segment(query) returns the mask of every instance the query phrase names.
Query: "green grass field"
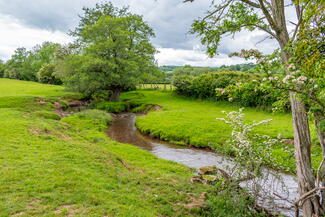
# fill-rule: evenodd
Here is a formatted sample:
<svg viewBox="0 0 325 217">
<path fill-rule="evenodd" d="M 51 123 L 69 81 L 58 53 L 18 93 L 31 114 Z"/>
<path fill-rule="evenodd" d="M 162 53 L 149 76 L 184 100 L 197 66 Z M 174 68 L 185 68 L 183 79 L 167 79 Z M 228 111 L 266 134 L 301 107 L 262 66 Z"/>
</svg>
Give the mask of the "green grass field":
<svg viewBox="0 0 325 217">
<path fill-rule="evenodd" d="M 203 100 L 192 99 L 175 95 L 169 91 L 140 90 L 126 93 L 122 96 L 123 100 L 132 99 L 140 103 L 149 104 L 156 104 L 162 106 L 162 110 L 151 112 L 147 115 L 137 118 L 136 124 L 139 129 L 144 132 L 159 138 L 170 141 L 176 144 L 187 145 L 189 144 L 200 147 L 209 147 L 230 155 L 231 147 L 225 142 L 229 139 L 231 131 L 229 127 L 221 121 L 215 119 L 218 117 L 224 117 L 223 111 L 230 111 L 237 110 L 238 112 L 239 107 L 227 102 L 218 102 Z M 252 108 L 244 108 L 245 118 L 248 122 L 259 121 L 267 119 L 272 119 L 271 123 L 265 126 L 260 126 L 256 131 L 261 134 L 265 134 L 276 138 L 280 133 L 283 138 L 293 138 L 291 118 L 290 114 L 276 114 L 262 111 Z M 295 168 L 293 146 L 284 144 L 274 147 L 273 151 L 273 155 L 276 160 L 271 166 L 292 172 L 294 172 Z M 314 155 L 319 157 L 313 162 L 316 167 L 320 159 L 321 148 L 315 145 L 312 150 Z M 289 153 L 284 151 L 284 148 L 290 149 Z M 312 135 L 316 138 L 315 134 Z"/>
<path fill-rule="evenodd" d="M 50 115 L 39 115 L 44 113 L 49 114 L 53 112 L 54 106 L 49 102 L 71 100 L 73 94 L 64 92 L 63 87 L 4 79 L 0 79 L 0 208 L 0 216 L 189 216 L 198 215 L 197 210 L 189 209 L 182 205 L 176 205 L 191 203 L 192 197 L 198 198 L 201 193 L 208 191 L 211 187 L 198 184 L 191 184 L 189 180 L 192 175 L 192 171 L 184 166 L 163 160 L 158 159 L 150 153 L 129 145 L 121 144 L 112 141 L 103 133 L 110 118 L 109 114 L 99 111 L 87 111 L 58 120 Z M 35 97 L 45 98 L 48 102 L 38 103 Z"/>
<path fill-rule="evenodd" d="M 219 216 L 223 217 L 242 216 L 263 216 L 248 208 L 252 202 L 245 193 L 240 194 L 235 190 L 219 189 L 211 185 L 195 184 L 191 183 L 190 179 L 193 175 L 193 170 L 179 164 L 160 159 L 148 152 L 133 146 L 115 142 L 106 136 L 105 131 L 111 119 L 110 114 L 97 110 L 86 110 L 61 119 L 54 111 L 56 102 L 65 105 L 68 101 L 78 99 L 80 95 L 73 93 L 65 92 L 61 86 L 45 85 L 36 83 L 5 79 L 0 79 L 0 216 L 95 216 L 138 216 Z"/>
</svg>

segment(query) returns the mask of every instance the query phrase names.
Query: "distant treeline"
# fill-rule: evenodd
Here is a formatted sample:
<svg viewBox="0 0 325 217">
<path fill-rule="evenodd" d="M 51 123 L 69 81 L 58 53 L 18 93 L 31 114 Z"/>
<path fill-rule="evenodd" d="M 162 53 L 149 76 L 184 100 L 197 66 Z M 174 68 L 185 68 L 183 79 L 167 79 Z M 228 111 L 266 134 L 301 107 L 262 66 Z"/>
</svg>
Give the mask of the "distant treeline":
<svg viewBox="0 0 325 217">
<path fill-rule="evenodd" d="M 178 68 L 189 67 L 200 70 L 219 71 L 223 71 L 227 70 L 234 71 L 239 71 L 246 72 L 253 71 L 256 66 L 256 64 L 252 63 L 244 63 L 244 64 L 226 65 L 222 65 L 218 67 L 207 67 L 193 66 L 187 65 L 183 66 L 165 65 L 159 67 L 159 69 L 165 72 L 170 72 Z"/>
<path fill-rule="evenodd" d="M 17 48 L 14 53 L 11 57 L 7 62 L 0 61 L 0 77 L 31 81 L 35 81 L 43 83 L 56 84 L 62 84 L 62 82 L 59 78 L 54 75 L 56 62 L 60 55 L 60 51 L 63 49 L 62 45 L 56 43 L 48 42 L 44 42 L 43 44 L 37 45 L 30 50 L 23 47 Z"/>
<path fill-rule="evenodd" d="M 200 67 L 187 65 L 183 66 L 160 66 L 159 69 L 164 72 L 165 72 L 164 83 L 172 83 L 175 79 L 175 77 L 181 75 L 196 76 L 213 72 L 228 71 L 234 71 L 252 73 L 256 73 L 258 72 L 257 67 L 257 65 L 253 63 L 249 63 L 245 64 L 239 64 L 228 66 L 222 65 L 224 66 L 216 67 Z"/>
</svg>

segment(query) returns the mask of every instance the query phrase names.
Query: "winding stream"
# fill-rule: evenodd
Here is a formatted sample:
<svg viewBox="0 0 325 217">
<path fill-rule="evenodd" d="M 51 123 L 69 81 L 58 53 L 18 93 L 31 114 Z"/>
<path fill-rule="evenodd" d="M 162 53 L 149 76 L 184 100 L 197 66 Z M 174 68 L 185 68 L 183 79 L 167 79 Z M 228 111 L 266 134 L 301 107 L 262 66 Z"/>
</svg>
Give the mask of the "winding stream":
<svg viewBox="0 0 325 217">
<path fill-rule="evenodd" d="M 196 169 L 201 167 L 214 165 L 219 168 L 229 173 L 235 164 L 228 158 L 212 151 L 201 149 L 172 145 L 160 140 L 154 139 L 139 132 L 135 126 L 136 115 L 132 113 L 116 114 L 108 131 L 108 135 L 115 140 L 122 143 L 126 143 L 135 145 L 145 150 L 149 151 L 160 158 L 177 162 Z M 255 192 L 256 188 L 259 188 L 259 192 L 262 192 L 263 197 L 257 197 L 257 202 L 260 206 L 272 211 L 276 211 L 286 216 L 295 216 L 295 211 L 291 206 L 289 202 L 295 200 L 298 195 L 297 189 L 298 187 L 295 177 L 287 174 L 281 173 L 280 174 L 268 169 L 264 169 L 263 174 L 261 178 L 243 182 L 240 185 L 245 188 L 251 193 Z"/>
</svg>

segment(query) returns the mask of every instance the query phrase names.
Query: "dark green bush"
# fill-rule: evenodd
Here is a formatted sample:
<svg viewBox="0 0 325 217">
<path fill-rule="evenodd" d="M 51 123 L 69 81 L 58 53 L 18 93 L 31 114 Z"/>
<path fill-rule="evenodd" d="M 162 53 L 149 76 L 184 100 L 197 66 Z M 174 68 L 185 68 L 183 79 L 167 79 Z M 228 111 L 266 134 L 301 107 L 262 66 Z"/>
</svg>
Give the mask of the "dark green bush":
<svg viewBox="0 0 325 217">
<path fill-rule="evenodd" d="M 200 98 L 212 98 L 216 97 L 216 88 L 224 88 L 231 84 L 234 84 L 240 81 L 247 80 L 256 77 L 255 75 L 248 73 L 238 72 L 226 71 L 224 72 L 217 72 L 199 75 L 194 77 L 192 76 L 184 75 L 176 76 L 174 79 L 174 84 L 176 88 L 176 91 L 178 94 Z"/>
<path fill-rule="evenodd" d="M 270 89 L 261 85 L 261 76 L 256 74 L 240 72 L 226 71 L 228 72 L 218 72 L 203 74 L 195 77 L 186 75 L 175 76 L 174 83 L 177 93 L 181 95 L 204 99 L 205 98 L 210 98 L 218 100 L 234 101 L 235 102 L 242 106 L 249 107 L 259 107 L 263 109 L 269 109 L 273 108 L 278 111 L 287 111 L 290 109 L 288 95 L 281 90 Z"/>
<path fill-rule="evenodd" d="M 187 96 L 192 96 L 193 92 L 192 88 L 191 90 L 191 86 L 193 79 L 193 77 L 189 75 L 180 75 L 175 77 L 173 83 L 176 88 L 176 93 Z"/>
<path fill-rule="evenodd" d="M 103 101 L 95 103 L 94 104 L 95 108 L 97 109 L 104 110 L 108 112 L 115 113 L 126 112 L 128 109 L 128 104 L 124 102 L 108 102 Z"/>
<path fill-rule="evenodd" d="M 62 82 L 59 78 L 55 77 L 54 73 L 55 69 L 55 65 L 53 64 L 44 64 L 37 73 L 37 77 L 39 81 L 39 82 L 47 84 L 62 84 Z"/>
<path fill-rule="evenodd" d="M 254 81 L 249 81 L 242 83 L 238 83 L 234 85 L 230 85 L 225 88 L 224 91 L 229 101 L 233 101 L 238 103 L 242 106 L 251 107 L 259 107 L 264 109 L 268 109 L 277 104 L 277 106 L 283 106 L 283 108 L 277 110 L 287 110 L 287 103 L 282 104 L 277 102 L 281 99 L 285 99 L 288 103 L 288 98 L 285 93 L 280 90 L 275 89 L 271 89 L 263 86 L 259 80 L 252 80 Z"/>
</svg>

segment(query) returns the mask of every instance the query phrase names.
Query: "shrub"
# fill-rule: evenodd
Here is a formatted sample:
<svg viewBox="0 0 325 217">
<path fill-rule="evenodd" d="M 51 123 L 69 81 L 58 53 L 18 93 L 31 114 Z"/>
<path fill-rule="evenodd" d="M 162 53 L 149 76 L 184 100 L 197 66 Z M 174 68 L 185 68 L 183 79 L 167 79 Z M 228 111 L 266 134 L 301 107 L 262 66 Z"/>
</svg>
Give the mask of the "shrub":
<svg viewBox="0 0 325 217">
<path fill-rule="evenodd" d="M 42 83 L 51 84 L 62 84 L 62 81 L 54 76 L 55 66 L 56 65 L 50 64 L 46 64 L 41 67 L 41 68 L 37 73 L 38 80 Z"/>
<path fill-rule="evenodd" d="M 105 110 L 106 112 L 117 113 L 124 112 L 128 110 L 128 104 L 124 102 L 110 102 L 102 101 L 100 102 L 95 102 L 94 104 L 95 108 L 102 110 Z"/>
<path fill-rule="evenodd" d="M 252 81 L 248 81 L 243 83 L 239 83 L 232 85 L 227 86 L 224 90 L 224 94 L 229 101 L 233 101 L 238 103 L 242 106 L 251 107 L 259 107 L 265 109 L 271 108 L 273 105 L 282 106 L 284 107 L 278 110 L 287 110 L 287 103 L 283 102 L 279 103 L 275 103 L 279 100 L 285 100 L 289 102 L 286 94 L 280 90 L 271 89 L 261 85 L 257 79 Z"/>
<path fill-rule="evenodd" d="M 174 82 L 176 89 L 176 93 L 181 95 L 204 99 L 207 98 L 212 98 L 218 100 L 234 101 L 235 102 L 242 106 L 251 107 L 259 107 L 265 109 L 270 109 L 273 107 L 275 111 L 286 111 L 290 110 L 288 95 L 281 90 L 275 90 L 261 85 L 261 76 L 256 74 L 231 71 L 226 71 L 222 72 L 203 74 L 196 77 L 185 75 L 176 76 Z"/>
<path fill-rule="evenodd" d="M 195 77 L 184 75 L 176 76 L 174 80 L 174 84 L 176 88 L 176 93 L 187 96 L 191 96 L 199 98 L 215 98 L 216 96 L 215 92 L 217 88 L 224 88 L 231 84 L 234 84 L 240 81 L 246 80 L 256 77 L 255 75 L 249 73 L 237 72 L 227 71 L 222 72 L 217 72 L 205 74 L 200 75 Z"/>
<path fill-rule="evenodd" d="M 179 95 L 191 96 L 193 92 L 192 88 L 191 90 L 191 86 L 193 79 L 193 77 L 188 75 L 180 75 L 175 77 L 173 83 L 176 88 L 176 93 L 181 94 Z"/>
<path fill-rule="evenodd" d="M 249 196 L 248 193 L 241 189 L 237 186 L 232 183 L 228 183 L 222 182 L 215 184 L 215 190 L 213 193 L 207 194 L 206 202 L 206 206 L 202 209 L 201 214 L 202 216 L 219 217 L 245 217 L 249 216 L 254 217 L 258 217 L 267 216 L 266 214 L 259 212 L 255 209 L 255 204 L 254 199 Z"/>
</svg>

